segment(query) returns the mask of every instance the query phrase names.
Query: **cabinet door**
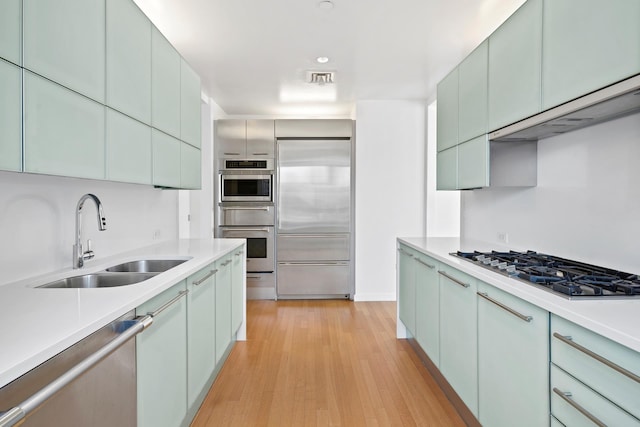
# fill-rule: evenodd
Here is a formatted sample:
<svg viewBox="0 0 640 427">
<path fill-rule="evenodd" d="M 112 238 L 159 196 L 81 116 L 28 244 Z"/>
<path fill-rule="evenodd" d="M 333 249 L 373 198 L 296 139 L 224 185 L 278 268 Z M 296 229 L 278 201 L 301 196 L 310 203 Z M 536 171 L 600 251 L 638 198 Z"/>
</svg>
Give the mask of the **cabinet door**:
<svg viewBox="0 0 640 427">
<path fill-rule="evenodd" d="M 640 3 L 636 0 L 618 0 L 605 2 L 598 0 L 570 0 L 556 1 L 544 0 L 542 81 L 543 95 L 543 109 L 547 109 L 628 77 L 640 73 Z"/>
<path fill-rule="evenodd" d="M 458 185 L 457 181 L 458 177 L 458 145 L 437 153 L 437 190 L 454 190 L 458 189 Z"/>
<path fill-rule="evenodd" d="M 153 129 L 152 132 L 153 168 L 153 184 L 157 186 L 175 188 L 179 188 L 181 184 L 181 142 L 178 140 L 160 131 Z"/>
<path fill-rule="evenodd" d="M 17 65 L 21 65 L 22 15 L 22 0 L 2 0 L 0 3 L 0 57 L 12 62 Z"/>
<path fill-rule="evenodd" d="M 275 121 L 271 120 L 248 120 L 246 123 L 246 150 L 248 158 L 255 157 L 275 158 L 275 142 L 274 125 Z"/>
<path fill-rule="evenodd" d="M 186 298 L 180 297 L 171 305 L 154 317 L 153 325 L 136 337 L 137 394 L 138 408 L 138 427 L 179 427 L 184 420 L 187 409 L 187 305 Z M 178 296 L 187 289 L 183 281 L 145 303 L 136 309 L 136 315 L 143 315 L 156 310 Z"/>
<path fill-rule="evenodd" d="M 193 146 L 200 148 L 201 144 L 201 99 L 200 78 L 186 62 L 181 57 L 181 87 L 181 101 L 180 105 L 181 121 L 181 139 Z"/>
<path fill-rule="evenodd" d="M 438 84 L 437 89 L 437 151 L 439 152 L 454 146 L 458 144 L 458 103 L 459 99 L 458 82 L 458 67 L 452 71 Z"/>
<path fill-rule="evenodd" d="M 201 189 L 201 150 L 181 141 L 180 146 L 181 154 L 180 153 L 181 166 L 180 170 L 181 178 L 180 188 L 185 189 Z"/>
<path fill-rule="evenodd" d="M 548 340 L 549 312 L 484 283 L 480 282 L 478 286 L 478 359 L 479 420 L 482 425 L 491 426 L 542 426 L 548 422 L 549 406 L 548 386 L 549 348 Z"/>
<path fill-rule="evenodd" d="M 108 0 L 107 4 L 106 33 L 106 60 L 107 72 L 106 77 L 107 105 L 146 124 L 151 124 L 151 22 L 132 0 Z"/>
<path fill-rule="evenodd" d="M 106 163 L 107 179 L 111 181 L 145 184 L 152 184 L 152 155 L 151 128 L 129 117 L 107 107 L 106 122 L 106 146 L 107 156 Z"/>
<path fill-rule="evenodd" d="M 439 365 L 439 283 L 437 271 L 438 263 L 431 258 L 420 254 L 415 254 L 416 282 L 416 339 L 417 341 L 433 363 L 437 366 Z"/>
<path fill-rule="evenodd" d="M 152 126 L 180 139 L 180 122 L 181 118 L 180 109 L 181 92 L 180 83 L 181 59 L 178 53 L 173 47 L 156 28 L 152 26 L 152 66 L 151 70 L 152 106 Z"/>
<path fill-rule="evenodd" d="M 399 317 L 411 336 L 415 337 L 416 297 L 416 285 L 415 270 L 414 251 L 403 245 L 398 249 L 399 274 L 398 293 L 398 305 Z"/>
<path fill-rule="evenodd" d="M 488 83 L 487 79 L 488 67 L 488 40 L 484 40 L 459 66 L 459 106 L 458 129 L 458 141 L 460 142 L 469 140 L 487 132 L 487 103 Z"/>
<path fill-rule="evenodd" d="M 0 170 L 20 171 L 22 168 L 22 73 L 19 67 L 4 61 L 0 59 Z"/>
<path fill-rule="evenodd" d="M 459 145 L 458 148 L 458 155 L 457 184 L 459 189 L 467 189 L 480 188 L 489 186 L 489 143 L 485 134 L 476 138 Z"/>
<path fill-rule="evenodd" d="M 232 309 L 232 299 L 231 258 L 227 256 L 217 262 L 217 270 L 215 300 L 216 307 L 215 318 L 216 316 L 215 330 L 216 364 L 221 361 L 231 342 L 232 333 L 231 329 Z"/>
<path fill-rule="evenodd" d="M 105 175 L 105 107 L 87 98 L 50 81 L 26 71 L 24 77 L 25 138 L 24 145 L 25 171 L 29 172 L 85 178 L 104 179 Z"/>
<path fill-rule="evenodd" d="M 216 267 L 212 265 L 187 278 L 187 287 L 189 291 L 187 300 L 188 312 L 187 319 L 188 365 L 188 377 L 187 381 L 188 387 L 188 407 L 192 408 L 201 395 L 215 369 L 216 364 L 215 347 L 215 297 L 216 283 L 215 276 L 217 272 Z"/>
<path fill-rule="evenodd" d="M 542 0 L 528 0 L 506 21 L 489 37 L 489 85 L 488 89 L 489 111 L 489 131 L 495 130 L 535 114 L 541 110 L 541 82 L 542 8 Z"/>
<path fill-rule="evenodd" d="M 478 401 L 477 338 L 477 307 L 476 294 L 477 284 L 474 278 L 442 264 L 439 269 L 440 301 L 440 371 L 473 414 L 478 417 Z"/>
<path fill-rule="evenodd" d="M 233 261 L 231 266 L 232 294 L 232 333 L 236 333 L 240 327 L 243 321 L 245 305 L 245 271 L 244 267 L 246 262 L 244 245 L 233 252 Z"/>
<path fill-rule="evenodd" d="M 101 103 L 105 101 L 105 0 L 24 0 L 24 67 L 91 98 Z"/>
<path fill-rule="evenodd" d="M 215 141 L 216 151 L 218 158 L 242 158 L 246 157 L 246 139 L 247 135 L 246 120 L 216 120 L 216 136 Z"/>
</svg>

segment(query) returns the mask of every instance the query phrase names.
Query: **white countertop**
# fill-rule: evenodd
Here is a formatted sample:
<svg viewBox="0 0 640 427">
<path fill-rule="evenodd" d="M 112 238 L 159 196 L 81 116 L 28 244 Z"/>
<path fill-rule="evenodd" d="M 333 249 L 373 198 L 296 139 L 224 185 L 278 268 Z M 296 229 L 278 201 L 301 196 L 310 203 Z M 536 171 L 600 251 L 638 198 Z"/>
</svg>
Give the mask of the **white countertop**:
<svg viewBox="0 0 640 427">
<path fill-rule="evenodd" d="M 190 239 L 164 242 L 113 256 L 89 261 L 82 270 L 65 269 L 45 275 L 0 286 L 0 388 L 8 383 L 146 301 L 203 268 L 212 262 L 244 243 L 244 239 Z M 116 264 L 141 259 L 189 259 L 186 262 L 141 283 L 119 287 L 91 289 L 49 289 L 36 287 L 61 278 L 101 271 Z"/>
<path fill-rule="evenodd" d="M 457 250 L 466 251 L 481 251 L 500 250 L 505 248 L 490 247 L 485 243 L 474 241 L 467 241 L 456 238 L 398 238 L 399 241 L 423 253 L 509 293 L 595 332 L 640 353 L 640 299 L 568 299 L 548 291 L 502 275 L 448 254 Z"/>
</svg>

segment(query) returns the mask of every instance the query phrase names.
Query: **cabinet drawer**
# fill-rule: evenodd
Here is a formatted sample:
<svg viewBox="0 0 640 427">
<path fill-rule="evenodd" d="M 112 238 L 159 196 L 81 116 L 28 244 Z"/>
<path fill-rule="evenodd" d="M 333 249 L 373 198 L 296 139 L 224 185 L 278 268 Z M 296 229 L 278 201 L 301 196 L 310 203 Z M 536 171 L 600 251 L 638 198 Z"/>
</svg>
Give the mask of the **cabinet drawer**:
<svg viewBox="0 0 640 427">
<path fill-rule="evenodd" d="M 315 260 L 340 261 L 349 259 L 349 234 L 338 234 L 336 235 L 279 235 L 277 241 L 277 257 L 278 261 L 310 261 Z"/>
<path fill-rule="evenodd" d="M 612 341 L 557 316 L 552 316 L 551 325 L 551 359 L 553 363 L 561 368 L 635 416 L 640 418 L 640 406 L 637 401 L 640 394 L 640 383 L 638 379 L 640 375 L 640 354 Z M 630 376 L 635 376 L 635 380 L 615 369 L 612 364 L 628 372 Z M 595 357 L 606 359 L 601 361 Z"/>
<path fill-rule="evenodd" d="M 247 206 L 246 203 L 241 206 L 220 206 L 219 210 L 220 224 L 226 226 L 242 226 L 240 225 L 257 226 L 263 225 L 272 226 L 275 224 L 275 209 L 273 205 L 269 206 L 265 205 L 257 206 Z"/>
<path fill-rule="evenodd" d="M 296 295 L 345 295 L 350 293 L 349 288 L 349 263 L 343 262 L 337 262 L 335 263 L 278 263 L 277 276 L 277 291 L 279 296 Z"/>
<path fill-rule="evenodd" d="M 603 425 L 620 427 L 629 426 L 640 427 L 640 421 L 609 401 L 557 367 L 551 364 L 551 412 L 560 422 L 567 426 L 587 426 L 598 425 L 597 419 Z M 635 395 L 636 402 L 639 395 Z M 593 416 L 594 420 L 588 418 Z"/>
</svg>

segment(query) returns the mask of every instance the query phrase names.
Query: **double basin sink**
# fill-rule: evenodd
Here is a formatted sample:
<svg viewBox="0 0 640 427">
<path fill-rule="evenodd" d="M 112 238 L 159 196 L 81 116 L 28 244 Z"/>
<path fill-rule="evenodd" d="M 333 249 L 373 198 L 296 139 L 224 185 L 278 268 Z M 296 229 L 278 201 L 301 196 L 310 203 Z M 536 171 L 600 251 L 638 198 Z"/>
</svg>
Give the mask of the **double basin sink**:
<svg viewBox="0 0 640 427">
<path fill-rule="evenodd" d="M 132 261 L 116 265 L 99 272 L 70 277 L 58 280 L 39 286 L 39 288 L 106 288 L 130 285 L 144 281 L 181 264 L 187 261 L 186 259 L 177 260 L 174 259 L 170 260 L 140 260 Z"/>
</svg>

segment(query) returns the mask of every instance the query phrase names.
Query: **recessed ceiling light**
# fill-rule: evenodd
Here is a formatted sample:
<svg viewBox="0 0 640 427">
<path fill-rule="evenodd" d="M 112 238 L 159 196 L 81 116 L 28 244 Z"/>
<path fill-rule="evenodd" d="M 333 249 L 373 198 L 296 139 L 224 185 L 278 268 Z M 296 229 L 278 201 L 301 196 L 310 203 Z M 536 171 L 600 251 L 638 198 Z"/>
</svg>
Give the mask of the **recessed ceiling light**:
<svg viewBox="0 0 640 427">
<path fill-rule="evenodd" d="M 328 0 L 323 0 L 318 3 L 318 7 L 326 10 L 331 9 L 334 7 L 334 3 L 332 1 Z"/>
<path fill-rule="evenodd" d="M 316 60 L 317 62 L 323 64 L 328 62 L 329 60 L 329 58 L 324 56 L 319 56 L 321 57 L 317 57 Z"/>
</svg>

